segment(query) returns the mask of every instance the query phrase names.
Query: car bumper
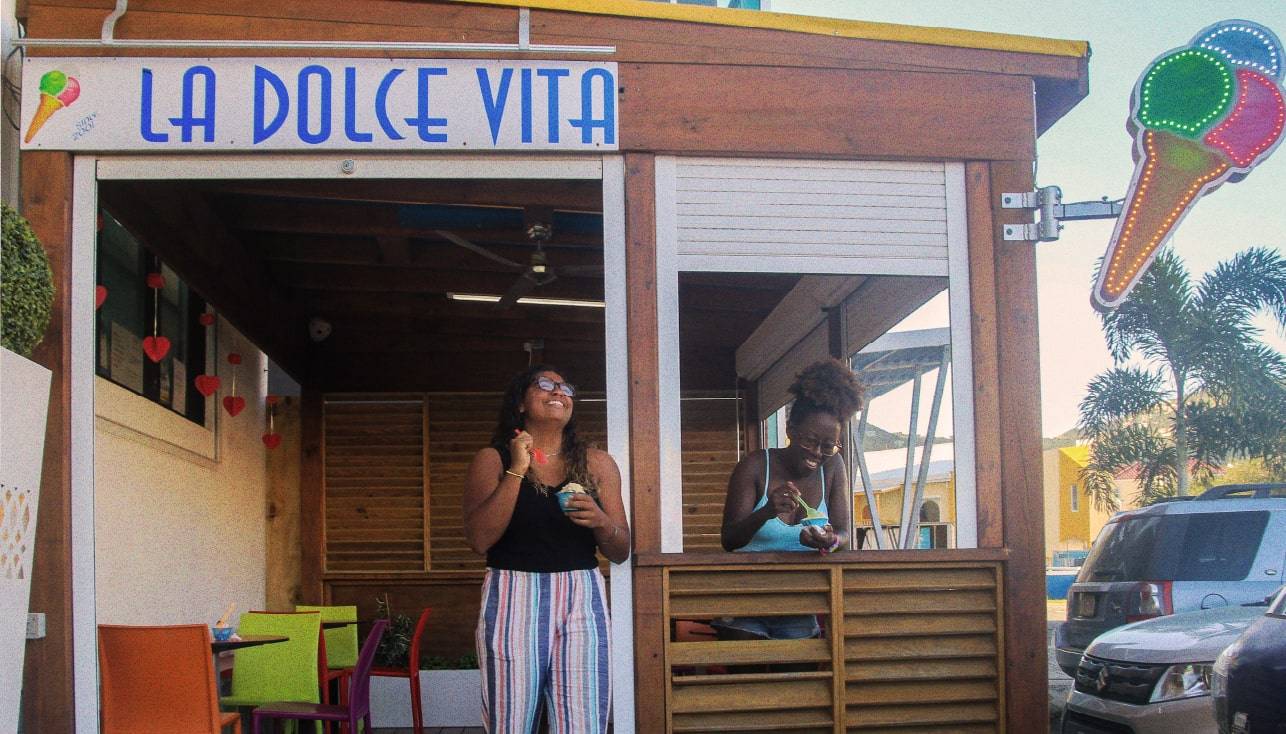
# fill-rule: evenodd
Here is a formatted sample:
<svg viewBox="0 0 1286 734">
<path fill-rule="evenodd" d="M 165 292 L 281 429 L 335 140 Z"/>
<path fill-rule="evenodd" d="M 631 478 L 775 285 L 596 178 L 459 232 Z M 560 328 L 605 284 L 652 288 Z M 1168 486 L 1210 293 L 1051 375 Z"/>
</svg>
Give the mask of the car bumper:
<svg viewBox="0 0 1286 734">
<path fill-rule="evenodd" d="M 1076 674 L 1076 670 L 1081 660 L 1084 650 L 1056 647 L 1055 650 L 1055 660 L 1060 669 L 1067 675 L 1074 679 Z"/>
<path fill-rule="evenodd" d="M 1121 726 L 1129 726 L 1135 734 L 1218 734 L 1210 697 L 1204 696 L 1145 705 L 1137 705 L 1102 699 L 1072 689 L 1068 698 L 1061 730 L 1063 734 L 1096 734 L 1119 731 Z M 1093 720 L 1102 721 L 1107 725 L 1095 728 Z"/>
</svg>

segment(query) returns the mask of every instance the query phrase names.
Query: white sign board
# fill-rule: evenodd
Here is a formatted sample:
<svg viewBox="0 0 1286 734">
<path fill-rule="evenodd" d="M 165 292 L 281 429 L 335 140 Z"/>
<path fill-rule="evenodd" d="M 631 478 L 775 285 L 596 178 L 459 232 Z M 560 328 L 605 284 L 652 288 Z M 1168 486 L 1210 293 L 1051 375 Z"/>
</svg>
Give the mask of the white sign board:
<svg viewBox="0 0 1286 734">
<path fill-rule="evenodd" d="M 243 59 L 75 58 L 30 58 L 24 63 L 21 129 L 24 149 L 89 150 L 99 151 L 326 150 L 600 151 L 617 149 L 617 66 L 613 63 L 391 59 L 349 59 L 249 58 Z"/>
<path fill-rule="evenodd" d="M 18 730 L 26 639 L 26 627 L 37 526 L 37 514 L 51 375 L 50 371 L 5 349 L 0 349 L 0 526 L 0 731 L 13 732 Z"/>
</svg>

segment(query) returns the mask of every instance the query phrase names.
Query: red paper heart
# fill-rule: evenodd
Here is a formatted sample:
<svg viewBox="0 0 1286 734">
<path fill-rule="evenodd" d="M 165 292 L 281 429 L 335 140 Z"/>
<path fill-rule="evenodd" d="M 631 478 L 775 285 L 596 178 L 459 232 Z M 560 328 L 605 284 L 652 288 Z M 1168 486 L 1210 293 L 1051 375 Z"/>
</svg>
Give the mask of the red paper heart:
<svg viewBox="0 0 1286 734">
<path fill-rule="evenodd" d="M 223 399 L 223 406 L 231 416 L 235 417 L 245 408 L 246 402 L 244 398 L 240 396 L 225 396 Z"/>
<path fill-rule="evenodd" d="M 168 353 L 171 346 L 171 342 L 167 337 L 161 336 L 148 336 L 143 339 L 143 350 L 150 360 L 158 364 Z"/>
<path fill-rule="evenodd" d="M 242 356 L 238 353 L 229 353 L 227 357 L 228 364 L 237 365 L 241 364 L 242 360 Z"/>
<path fill-rule="evenodd" d="M 99 285 L 96 288 L 96 301 L 95 308 L 97 311 L 105 301 L 108 295 L 108 290 L 105 286 Z"/>
<path fill-rule="evenodd" d="M 147 273 L 146 279 L 146 283 L 149 288 L 158 289 L 165 287 L 165 277 L 159 272 Z"/>
<path fill-rule="evenodd" d="M 198 320 L 202 326 L 212 326 L 215 322 L 215 316 L 213 313 L 205 312 L 199 315 Z"/>
<path fill-rule="evenodd" d="M 195 387 L 203 396 L 208 397 L 215 393 L 220 386 L 221 380 L 218 376 L 204 375 L 197 376 L 194 380 Z"/>
<path fill-rule="evenodd" d="M 274 449 L 278 447 L 282 440 L 282 436 L 279 434 L 269 433 L 265 433 L 262 437 L 263 442 L 268 449 Z"/>
<path fill-rule="evenodd" d="M 281 397 L 277 395 L 267 395 L 265 399 L 267 406 L 274 406 L 280 402 Z"/>
</svg>

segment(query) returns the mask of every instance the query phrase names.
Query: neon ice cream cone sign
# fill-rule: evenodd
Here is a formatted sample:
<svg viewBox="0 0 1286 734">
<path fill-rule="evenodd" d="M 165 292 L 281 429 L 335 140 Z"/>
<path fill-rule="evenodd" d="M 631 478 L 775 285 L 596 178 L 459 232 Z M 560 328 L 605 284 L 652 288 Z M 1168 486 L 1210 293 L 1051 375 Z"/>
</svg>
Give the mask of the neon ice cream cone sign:
<svg viewBox="0 0 1286 734">
<path fill-rule="evenodd" d="M 1112 235 L 1091 299 L 1098 309 L 1112 309 L 1124 301 L 1170 235 L 1198 200 L 1226 182 L 1237 182 L 1271 154 L 1281 141 L 1286 114 L 1282 85 L 1282 46 L 1278 38 L 1262 25 L 1230 19 L 1205 28 L 1186 46 L 1172 50 L 1155 59 L 1142 74 L 1134 89 L 1130 126 L 1135 136 L 1135 170 L 1126 197 L 1126 205 Z"/>
</svg>

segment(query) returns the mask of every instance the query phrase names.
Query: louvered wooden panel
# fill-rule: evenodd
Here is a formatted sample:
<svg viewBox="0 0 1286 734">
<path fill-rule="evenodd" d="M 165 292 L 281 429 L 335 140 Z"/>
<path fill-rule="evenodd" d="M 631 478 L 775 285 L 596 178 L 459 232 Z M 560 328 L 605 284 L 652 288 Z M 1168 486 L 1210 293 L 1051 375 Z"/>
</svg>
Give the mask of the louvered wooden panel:
<svg viewBox="0 0 1286 734">
<path fill-rule="evenodd" d="M 465 541 L 461 511 L 463 490 L 468 467 L 477 451 L 489 445 L 501 402 L 501 393 L 429 393 L 427 397 L 429 420 L 429 474 L 431 567 L 438 571 L 479 571 L 485 569 L 485 559 L 472 551 Z M 578 397 L 575 403 L 578 430 L 583 440 L 598 447 L 606 445 L 606 405 L 602 398 L 591 394 Z"/>
<path fill-rule="evenodd" d="M 325 561 L 327 571 L 417 571 L 425 569 L 424 540 L 424 468 L 423 451 L 424 401 L 417 395 L 328 395 L 324 404 Z"/>
<path fill-rule="evenodd" d="M 732 397 L 712 397 L 683 398 L 681 412 L 682 454 L 683 534 L 684 550 L 691 552 L 721 550 L 720 537 L 723 509 L 729 478 L 739 458 L 738 400 Z"/>
<path fill-rule="evenodd" d="M 1000 719 L 999 591 L 994 567 L 928 567 L 907 569 L 851 568 L 844 570 L 844 653 L 846 718 L 848 731 L 865 733 L 910 727 L 930 731 L 997 731 Z"/>
<path fill-rule="evenodd" d="M 666 569 L 666 622 L 740 614 L 765 615 L 804 613 L 824 615 L 825 637 L 815 640 L 668 642 L 666 647 L 668 714 L 674 732 L 742 732 L 771 731 L 893 733 L 950 731 L 993 734 L 1000 729 L 1002 703 L 999 566 L 993 563 L 912 564 L 884 563 L 813 566 L 721 566 Z"/>
</svg>

